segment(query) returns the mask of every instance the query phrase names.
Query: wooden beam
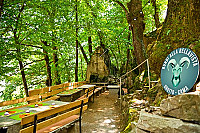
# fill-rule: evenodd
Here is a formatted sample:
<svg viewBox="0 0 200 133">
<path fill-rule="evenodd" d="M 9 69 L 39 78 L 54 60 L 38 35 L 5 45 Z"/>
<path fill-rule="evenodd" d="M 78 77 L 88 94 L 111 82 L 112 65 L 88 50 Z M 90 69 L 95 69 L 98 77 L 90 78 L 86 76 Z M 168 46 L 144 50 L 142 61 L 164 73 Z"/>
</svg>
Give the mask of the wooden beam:
<svg viewBox="0 0 200 133">
<path fill-rule="evenodd" d="M 58 85 L 52 86 L 50 87 L 51 91 L 56 90 L 62 88 L 63 88 L 63 84 Z"/>
</svg>

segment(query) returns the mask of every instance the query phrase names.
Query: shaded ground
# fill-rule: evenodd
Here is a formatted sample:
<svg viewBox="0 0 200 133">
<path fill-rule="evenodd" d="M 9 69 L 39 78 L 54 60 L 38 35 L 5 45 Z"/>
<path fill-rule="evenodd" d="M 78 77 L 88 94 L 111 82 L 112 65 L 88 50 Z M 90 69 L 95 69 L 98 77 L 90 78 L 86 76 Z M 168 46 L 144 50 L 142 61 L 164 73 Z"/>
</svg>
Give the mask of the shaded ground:
<svg viewBox="0 0 200 133">
<path fill-rule="evenodd" d="M 82 126 L 82 132 L 85 133 L 118 133 L 122 130 L 123 124 L 120 123 L 122 123 L 120 120 L 121 115 L 121 111 L 119 106 L 116 102 L 116 101 L 118 97 L 118 90 L 116 89 L 111 89 L 108 91 L 106 91 L 99 96 L 97 97 L 95 97 L 95 102 L 89 104 L 89 109 L 87 110 L 83 113 Z M 76 130 L 78 128 L 77 124 L 76 126 Z"/>
</svg>

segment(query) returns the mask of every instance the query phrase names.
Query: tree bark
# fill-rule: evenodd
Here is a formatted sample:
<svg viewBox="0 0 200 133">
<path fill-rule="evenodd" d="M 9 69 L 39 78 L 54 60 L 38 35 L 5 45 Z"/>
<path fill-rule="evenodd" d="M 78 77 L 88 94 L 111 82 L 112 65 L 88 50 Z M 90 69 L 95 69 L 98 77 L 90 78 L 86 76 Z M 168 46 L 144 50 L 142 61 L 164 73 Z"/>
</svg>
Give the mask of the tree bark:
<svg viewBox="0 0 200 133">
<path fill-rule="evenodd" d="M 13 30 L 15 42 L 17 51 L 16 50 L 17 55 L 16 59 L 18 60 L 21 73 L 22 77 L 22 80 L 23 84 L 26 97 L 27 97 L 29 96 L 28 91 L 28 87 L 26 79 L 26 76 L 24 71 L 24 67 L 21 56 L 20 51 L 21 44 L 20 44 L 19 40 L 19 36 L 17 36 L 17 30 L 19 29 L 16 29 L 20 27 L 18 27 L 19 25 L 19 20 L 21 16 L 22 11 L 24 10 L 25 4 L 24 2 L 23 4 L 19 10 L 19 14 L 17 16 L 16 20 L 16 24 L 14 30 Z"/>
<path fill-rule="evenodd" d="M 89 51 L 90 59 L 92 55 L 92 40 L 90 35 L 88 38 Z"/>
<path fill-rule="evenodd" d="M 100 42 L 100 46 L 105 50 L 105 46 L 103 42 L 103 37 L 101 32 L 99 31 L 97 32 L 99 37 Z"/>
<path fill-rule="evenodd" d="M 1 20 L 1 15 L 3 11 L 3 7 L 4 3 L 3 5 L 4 0 L 0 0 L 0 18 Z"/>
<path fill-rule="evenodd" d="M 127 57 L 126 68 L 126 72 L 128 72 L 128 69 L 130 57 L 130 50 L 131 49 L 127 48 Z M 128 39 L 130 42 L 130 31 L 128 35 Z M 130 45 L 131 44 L 128 44 L 128 48 Z"/>
<path fill-rule="evenodd" d="M 200 53 L 198 40 L 200 40 L 200 1 L 198 0 L 189 0 L 185 1 L 181 0 L 169 0 L 168 3 L 168 7 L 166 19 L 165 19 L 162 30 L 158 38 L 158 43 L 154 46 L 152 50 L 153 52 L 150 61 L 151 68 L 158 74 L 160 74 L 160 69 L 165 59 L 170 52 L 178 48 L 183 47 L 188 47 L 194 51 L 197 55 L 199 57 L 200 57 Z"/>
<path fill-rule="evenodd" d="M 46 86 L 52 86 L 52 82 L 51 73 L 51 69 L 49 59 L 48 53 L 43 47 L 43 51 L 45 60 L 45 64 L 47 71 L 47 76 L 46 83 L 45 81 Z M 46 41 L 42 41 L 45 46 L 47 46 L 47 42 Z"/>
<path fill-rule="evenodd" d="M 81 51 L 86 62 L 88 65 L 88 59 L 86 54 L 85 51 L 80 43 L 79 42 L 79 46 L 81 50 Z"/>
<path fill-rule="evenodd" d="M 22 77 L 22 80 L 23 84 L 26 97 L 28 97 L 29 96 L 28 91 L 28 87 L 26 79 L 26 76 L 24 70 L 24 66 L 21 58 L 20 51 L 20 46 L 18 38 L 16 34 L 16 32 L 14 32 L 14 35 L 16 47 L 17 51 L 16 50 L 17 54 L 17 57 L 16 57 L 19 63 L 19 66 Z"/>
<path fill-rule="evenodd" d="M 128 24 L 129 24 L 129 30 L 131 31 L 132 35 L 132 42 L 134 47 L 134 51 L 136 59 L 138 65 L 144 61 L 145 59 L 145 50 L 143 40 L 143 34 L 145 26 L 144 22 L 144 15 L 142 11 L 142 1 L 140 0 L 131 0 L 128 4 L 127 2 L 128 11 L 126 8 L 120 1 L 116 0 L 115 2 L 119 4 L 125 12 Z M 143 65 L 139 68 L 140 72 L 145 69 L 145 65 Z"/>
<path fill-rule="evenodd" d="M 53 61 L 56 69 L 55 70 L 55 83 L 56 85 L 61 84 L 61 82 L 58 69 L 58 61 L 59 61 L 57 53 L 54 51 L 57 51 L 57 47 L 55 46 L 53 46 L 54 53 L 53 54 Z"/>
<path fill-rule="evenodd" d="M 24 69 L 24 68 L 23 64 L 21 60 L 18 60 L 19 62 L 20 69 L 22 77 L 24 88 L 26 96 L 26 97 L 30 96 L 28 94 L 28 87 L 25 74 Z"/>
<path fill-rule="evenodd" d="M 130 55 L 130 49 L 128 47 L 127 52 L 127 57 L 126 68 L 126 72 L 128 72 L 128 68 Z"/>
<path fill-rule="evenodd" d="M 77 0 L 76 0 L 76 4 L 75 8 L 76 14 L 76 61 L 75 74 L 75 82 L 78 82 L 78 43 L 79 45 L 78 40 L 78 10 L 77 6 L 78 8 L 78 4 Z"/>
<path fill-rule="evenodd" d="M 154 8 L 154 17 L 155 23 L 157 30 L 159 28 L 161 24 L 160 25 L 159 16 L 158 9 L 156 4 L 156 0 L 151 0 L 152 4 Z"/>
<path fill-rule="evenodd" d="M 144 21 L 144 15 L 142 11 L 142 1 L 140 0 L 131 0 L 128 4 L 127 2 L 128 11 L 129 9 L 128 21 L 132 35 L 133 42 L 135 55 L 137 62 L 138 65 L 144 61 L 145 59 L 145 52 L 143 40 L 143 34 L 145 26 Z M 140 72 L 145 69 L 145 65 L 143 65 L 139 68 Z"/>
<path fill-rule="evenodd" d="M 83 64 L 82 57 L 80 57 L 81 59 L 81 77 L 83 80 Z"/>
</svg>

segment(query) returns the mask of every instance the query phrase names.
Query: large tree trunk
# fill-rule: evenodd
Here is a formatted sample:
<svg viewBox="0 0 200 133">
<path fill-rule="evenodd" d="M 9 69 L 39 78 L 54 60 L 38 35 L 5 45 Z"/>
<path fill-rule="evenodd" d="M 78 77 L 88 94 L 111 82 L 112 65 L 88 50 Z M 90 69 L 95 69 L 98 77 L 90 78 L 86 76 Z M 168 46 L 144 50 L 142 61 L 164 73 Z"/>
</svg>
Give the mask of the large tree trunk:
<svg viewBox="0 0 200 133">
<path fill-rule="evenodd" d="M 132 33 L 132 37 L 134 48 L 135 56 L 137 60 L 137 64 L 139 65 L 141 63 L 145 60 L 145 52 L 143 40 L 144 25 L 145 25 L 143 21 L 144 21 L 144 16 L 142 10 L 142 1 L 140 0 L 131 0 L 127 5 L 129 12 L 128 17 L 128 21 L 130 28 L 130 29 Z M 139 69 L 139 70 L 143 70 L 145 69 L 145 65 L 142 65 Z"/>
<path fill-rule="evenodd" d="M 53 60 L 55 67 L 55 73 L 54 71 L 55 75 L 55 76 L 54 80 L 56 81 L 54 81 L 56 85 L 61 84 L 61 82 L 58 69 L 58 56 L 56 52 L 57 51 L 57 47 L 55 45 L 53 48 L 54 51 L 53 56 Z"/>
<path fill-rule="evenodd" d="M 26 97 L 30 96 L 28 94 L 28 87 L 25 75 L 24 68 L 22 61 L 18 60 L 19 62 L 20 69 L 22 77 L 22 79 L 23 83 L 26 96 Z"/>
<path fill-rule="evenodd" d="M 51 73 L 50 61 L 49 60 L 48 52 L 43 48 L 43 51 L 45 60 L 45 64 L 47 71 L 47 76 L 46 83 L 45 81 L 46 86 L 52 86 L 52 82 Z M 47 42 L 46 41 L 42 41 L 45 46 L 47 46 Z"/>
<path fill-rule="evenodd" d="M 1 15 L 3 11 L 3 7 L 4 3 L 3 5 L 4 0 L 0 0 L 0 18 L 1 20 Z"/>
<path fill-rule="evenodd" d="M 76 40 L 76 60 L 75 73 L 75 82 L 78 82 L 78 40 Z"/>
<path fill-rule="evenodd" d="M 101 31 L 97 31 L 99 38 L 100 42 L 100 46 L 105 50 L 106 47 L 105 46 L 103 42 L 103 36 Z"/>
<path fill-rule="evenodd" d="M 28 91 L 28 87 L 26 79 L 25 70 L 24 72 L 24 67 L 20 53 L 20 45 L 18 39 L 17 35 L 16 37 L 16 32 L 14 32 L 14 36 L 16 45 L 17 59 L 19 63 L 20 73 L 21 71 L 22 80 L 23 84 L 26 97 L 28 97 L 29 96 Z"/>
<path fill-rule="evenodd" d="M 16 29 L 20 27 L 18 27 L 19 25 L 19 20 L 21 16 L 22 11 L 24 10 L 25 4 L 24 2 L 19 11 L 19 13 L 16 19 L 16 26 L 14 30 L 13 30 L 15 42 L 17 51 L 16 50 L 17 54 L 16 52 L 17 56 L 16 59 L 18 60 L 21 73 L 22 77 L 22 80 L 25 92 L 26 97 L 27 97 L 29 96 L 28 91 L 28 87 L 26 79 L 25 71 L 24 70 L 24 66 L 22 60 L 20 48 L 21 44 L 19 42 L 19 36 L 17 36 L 17 30 L 19 29 Z"/>
<path fill-rule="evenodd" d="M 28 91 L 28 87 L 26 79 L 25 70 L 24 72 L 24 67 L 20 53 L 20 45 L 18 39 L 17 35 L 16 37 L 16 32 L 14 32 L 14 36 L 16 45 L 17 59 L 19 63 L 20 73 L 21 71 L 22 80 L 23 84 L 26 97 L 28 97 L 29 96 Z"/>
<path fill-rule="evenodd" d="M 78 0 L 76 0 L 76 4 L 75 8 L 76 14 L 76 60 L 75 73 L 75 82 L 78 82 L 78 12 L 77 5 L 78 7 L 77 3 L 78 5 L 77 1 Z"/>
<path fill-rule="evenodd" d="M 128 4 L 127 2 L 128 11 L 126 8 L 120 1 L 116 0 L 114 1 L 119 4 L 125 12 L 128 24 L 129 24 L 129 30 L 131 31 L 132 35 L 132 41 L 134 48 L 134 52 L 136 59 L 138 65 L 144 61 L 145 59 L 145 49 L 143 41 L 143 34 L 145 26 L 144 22 L 144 15 L 142 11 L 142 1 L 140 0 L 131 0 Z M 141 71 L 145 69 L 145 65 L 143 65 L 138 69 Z"/>
<path fill-rule="evenodd" d="M 92 40 L 90 35 L 88 38 L 89 51 L 90 59 L 92 55 Z"/>
<path fill-rule="evenodd" d="M 158 10 L 159 10 L 157 7 L 156 0 L 151 0 L 152 4 L 154 8 L 154 17 L 156 28 L 158 29 L 160 26 L 161 25 L 159 19 L 159 14 Z"/>
<path fill-rule="evenodd" d="M 127 57 L 126 68 L 126 72 L 128 72 L 128 68 L 130 59 L 130 50 L 131 49 L 127 48 Z M 128 37 L 128 41 L 130 42 L 130 39 L 131 33 L 129 31 Z M 129 48 L 130 44 L 129 42 L 128 45 Z"/>
<path fill-rule="evenodd" d="M 168 2 L 168 6 L 167 15 L 161 32 L 156 45 L 154 45 L 152 57 L 151 55 L 151 62 L 150 64 L 152 69 L 158 74 L 160 74 L 160 69 L 162 65 L 164 60 L 169 53 L 175 49 L 182 47 L 187 47 L 191 48 L 194 52 L 196 51 L 196 55 L 200 57 L 200 48 L 199 50 L 200 44 L 199 45 L 200 35 L 200 1 L 198 0 L 185 0 L 187 1 L 181 0 L 169 0 Z"/>
</svg>

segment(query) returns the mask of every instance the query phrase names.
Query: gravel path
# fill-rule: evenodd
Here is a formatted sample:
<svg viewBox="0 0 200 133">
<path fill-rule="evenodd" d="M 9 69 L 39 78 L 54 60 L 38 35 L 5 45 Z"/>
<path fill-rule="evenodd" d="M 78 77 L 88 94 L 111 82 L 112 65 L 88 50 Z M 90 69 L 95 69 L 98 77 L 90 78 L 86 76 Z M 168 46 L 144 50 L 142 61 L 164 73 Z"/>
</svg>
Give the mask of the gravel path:
<svg viewBox="0 0 200 133">
<path fill-rule="evenodd" d="M 123 125 L 121 121 L 120 122 L 121 112 L 119 106 L 116 102 L 118 95 L 118 90 L 116 89 L 111 89 L 108 91 L 106 91 L 103 93 L 99 95 L 101 96 L 95 97 L 95 102 L 89 104 L 89 109 L 87 110 L 83 113 L 82 126 L 82 133 L 118 133 L 120 132 Z M 76 125 L 76 130 L 78 127 L 78 125 Z"/>
</svg>

